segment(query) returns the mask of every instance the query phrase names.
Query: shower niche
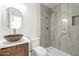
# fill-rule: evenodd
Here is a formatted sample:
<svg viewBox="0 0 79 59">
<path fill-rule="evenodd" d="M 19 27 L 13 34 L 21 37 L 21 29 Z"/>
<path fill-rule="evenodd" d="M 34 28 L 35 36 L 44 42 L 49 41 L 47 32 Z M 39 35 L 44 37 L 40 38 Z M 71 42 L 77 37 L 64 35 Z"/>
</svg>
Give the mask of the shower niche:
<svg viewBox="0 0 79 59">
<path fill-rule="evenodd" d="M 74 26 L 75 25 L 79 25 L 79 15 L 75 15 L 77 16 L 72 16 L 72 25 Z"/>
</svg>

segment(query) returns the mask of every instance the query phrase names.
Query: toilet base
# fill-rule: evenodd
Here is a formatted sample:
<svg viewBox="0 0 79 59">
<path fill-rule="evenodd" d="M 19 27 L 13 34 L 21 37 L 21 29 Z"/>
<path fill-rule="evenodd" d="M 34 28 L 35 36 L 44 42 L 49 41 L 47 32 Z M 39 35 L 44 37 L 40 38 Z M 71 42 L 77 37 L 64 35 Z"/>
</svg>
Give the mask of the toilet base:
<svg viewBox="0 0 79 59">
<path fill-rule="evenodd" d="M 32 56 L 46 56 L 47 54 L 47 50 L 44 48 L 40 46 L 33 48 L 32 51 Z"/>
</svg>

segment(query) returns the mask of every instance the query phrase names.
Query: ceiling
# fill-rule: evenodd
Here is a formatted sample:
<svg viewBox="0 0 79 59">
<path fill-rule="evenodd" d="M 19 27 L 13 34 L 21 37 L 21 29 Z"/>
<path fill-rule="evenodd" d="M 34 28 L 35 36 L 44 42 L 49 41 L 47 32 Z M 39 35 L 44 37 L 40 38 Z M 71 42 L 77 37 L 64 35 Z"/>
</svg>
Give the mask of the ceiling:
<svg viewBox="0 0 79 59">
<path fill-rule="evenodd" d="M 44 3 L 42 4 L 52 9 L 57 5 L 59 4 L 57 3 Z"/>
</svg>

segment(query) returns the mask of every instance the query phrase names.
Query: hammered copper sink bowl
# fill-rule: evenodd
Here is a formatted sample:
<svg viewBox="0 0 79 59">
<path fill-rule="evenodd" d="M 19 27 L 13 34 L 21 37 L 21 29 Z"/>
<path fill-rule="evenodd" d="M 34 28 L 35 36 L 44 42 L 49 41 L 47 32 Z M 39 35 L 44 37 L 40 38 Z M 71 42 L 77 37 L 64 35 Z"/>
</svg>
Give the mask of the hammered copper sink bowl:
<svg viewBox="0 0 79 59">
<path fill-rule="evenodd" d="M 23 34 L 17 34 L 13 35 L 8 35 L 4 36 L 5 39 L 12 42 L 20 40 L 22 38 Z"/>
</svg>

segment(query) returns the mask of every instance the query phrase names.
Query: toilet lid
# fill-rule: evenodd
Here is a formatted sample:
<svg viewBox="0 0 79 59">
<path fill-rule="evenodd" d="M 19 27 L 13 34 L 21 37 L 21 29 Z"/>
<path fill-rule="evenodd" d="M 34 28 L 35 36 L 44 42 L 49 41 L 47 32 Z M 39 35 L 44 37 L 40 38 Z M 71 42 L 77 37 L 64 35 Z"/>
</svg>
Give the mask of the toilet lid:
<svg viewBox="0 0 79 59">
<path fill-rule="evenodd" d="M 47 53 L 46 49 L 40 46 L 39 46 L 35 48 L 34 49 L 38 55 L 45 55 Z"/>
</svg>

